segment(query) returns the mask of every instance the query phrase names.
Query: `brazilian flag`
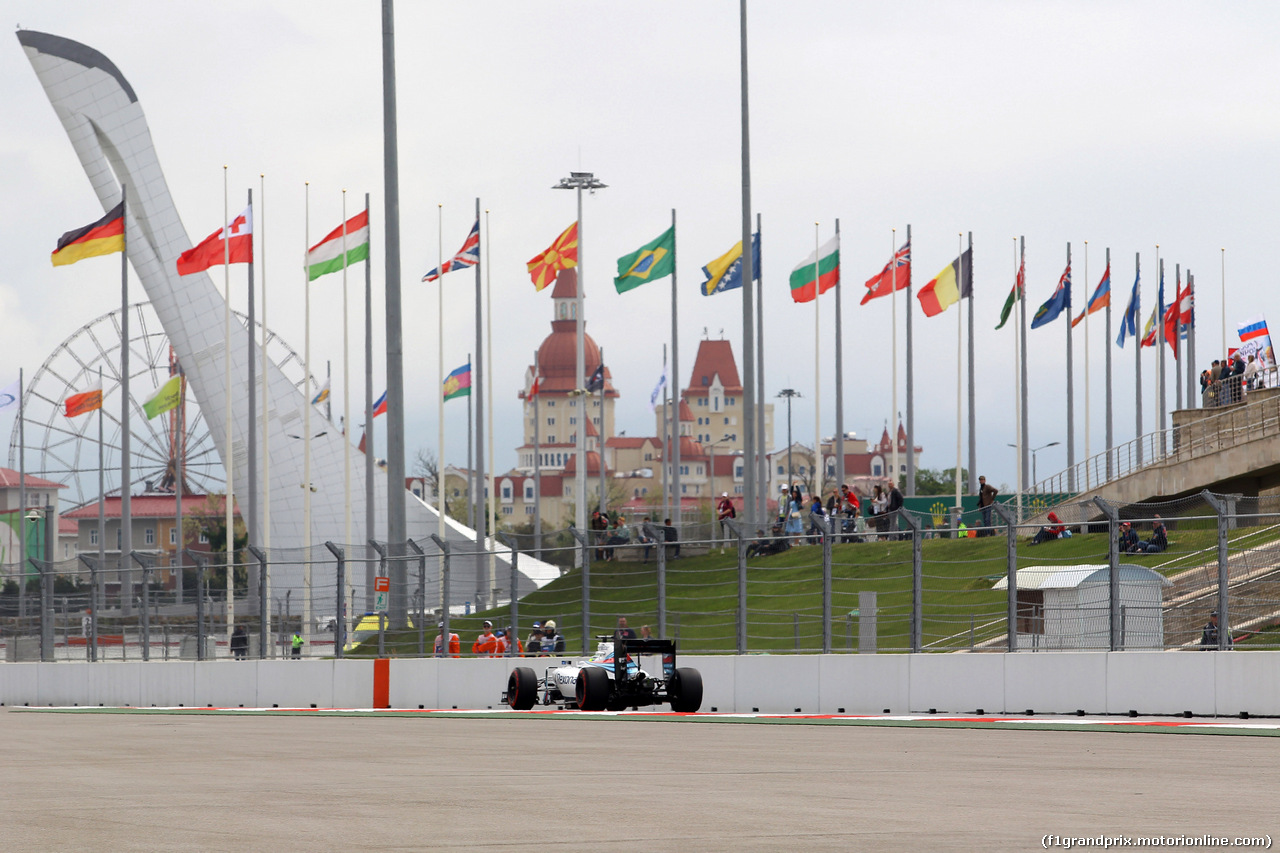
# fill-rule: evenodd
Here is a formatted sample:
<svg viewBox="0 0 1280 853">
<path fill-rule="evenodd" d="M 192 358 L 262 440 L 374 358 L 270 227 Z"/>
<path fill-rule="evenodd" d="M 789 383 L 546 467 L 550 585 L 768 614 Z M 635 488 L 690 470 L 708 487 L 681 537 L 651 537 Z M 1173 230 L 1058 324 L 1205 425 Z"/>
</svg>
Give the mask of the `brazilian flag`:
<svg viewBox="0 0 1280 853">
<path fill-rule="evenodd" d="M 675 232 L 673 226 L 656 239 L 634 252 L 618 259 L 618 274 L 614 281 L 618 292 L 623 293 L 649 281 L 660 279 L 673 273 L 675 256 Z"/>
</svg>

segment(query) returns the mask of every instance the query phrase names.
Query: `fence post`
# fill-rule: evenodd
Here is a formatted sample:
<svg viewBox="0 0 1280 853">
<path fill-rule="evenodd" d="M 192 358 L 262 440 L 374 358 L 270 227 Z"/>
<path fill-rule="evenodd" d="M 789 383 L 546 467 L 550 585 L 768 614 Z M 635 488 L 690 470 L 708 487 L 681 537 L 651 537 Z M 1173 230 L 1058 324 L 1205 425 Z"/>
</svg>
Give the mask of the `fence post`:
<svg viewBox="0 0 1280 853">
<path fill-rule="evenodd" d="M 510 613 L 508 626 L 511 630 L 507 637 L 506 657 L 521 656 L 517 647 L 519 626 L 518 587 L 518 559 L 517 540 L 505 533 L 497 533 L 495 539 L 503 543 L 510 549 L 511 585 Z"/>
<path fill-rule="evenodd" d="M 1230 649 L 1230 633 L 1228 579 L 1228 529 L 1234 522 L 1234 511 L 1235 501 L 1231 499 L 1220 499 L 1205 488 L 1201 494 L 1214 510 L 1217 515 L 1218 585 L 1218 650 Z"/>
<path fill-rule="evenodd" d="M 189 549 L 184 549 L 187 557 L 196 567 L 197 575 L 196 592 L 197 648 L 197 661 L 203 661 L 205 657 L 204 626 L 204 605 L 206 570 L 205 560 Z"/>
<path fill-rule="evenodd" d="M 337 560 L 336 583 L 336 602 L 334 622 L 335 652 L 335 658 L 342 659 L 345 642 L 345 624 L 344 613 L 346 608 L 345 595 L 345 571 L 346 565 L 344 549 L 327 540 L 325 546 Z"/>
<path fill-rule="evenodd" d="M 1007 546 L 1007 651 L 1012 652 L 1018 651 L 1017 632 L 1017 554 L 1016 521 L 1014 515 L 1004 504 L 997 502 L 992 505 L 993 509 L 1006 524 Z"/>
<path fill-rule="evenodd" d="M 53 643 L 53 636 L 51 616 L 51 602 L 48 588 L 51 564 L 32 558 L 31 562 L 36 568 L 39 576 L 40 586 L 39 602 L 40 610 L 40 624 L 39 645 L 40 661 L 45 662 L 52 661 Z"/>
<path fill-rule="evenodd" d="M 149 612 L 150 608 L 149 593 L 150 572 L 153 566 L 153 557 L 145 557 L 134 550 L 130 552 L 130 556 L 142 569 L 143 588 L 142 593 L 141 641 L 142 645 L 142 661 L 149 661 L 150 630 L 149 619 Z"/>
<path fill-rule="evenodd" d="M 418 657 L 425 657 L 425 627 L 426 619 L 425 594 L 425 572 L 426 560 L 425 551 L 414 540 L 410 539 L 407 544 L 409 550 L 418 557 L 418 611 Z"/>
<path fill-rule="evenodd" d="M 738 570 L 738 590 L 736 640 L 737 654 L 746 654 L 748 642 L 747 631 L 747 564 L 746 559 L 747 541 L 743 534 L 744 521 L 730 520 L 727 522 L 736 539 Z"/>
<path fill-rule="evenodd" d="M 666 551 L 664 533 L 651 523 L 647 522 L 642 524 L 643 535 L 654 541 L 656 553 L 658 628 L 658 637 L 663 638 L 667 637 L 666 564 Z"/>
<path fill-rule="evenodd" d="M 814 514 L 812 518 L 822 532 L 822 651 L 826 655 L 832 652 L 832 597 L 833 573 L 832 569 L 833 525 L 831 519 Z"/>
<path fill-rule="evenodd" d="M 431 539 L 442 553 L 441 564 L 441 621 L 440 636 L 441 644 L 440 657 L 449 657 L 450 623 L 450 609 L 448 604 L 450 588 L 450 547 L 448 542 L 442 539 L 436 534 L 431 534 Z"/>
<path fill-rule="evenodd" d="M 1118 532 L 1119 519 L 1117 510 L 1097 496 L 1091 500 L 1104 514 L 1108 520 L 1109 610 L 1109 647 L 1111 651 L 1118 651 L 1123 648 L 1123 644 L 1120 603 Z"/>
<path fill-rule="evenodd" d="M 590 532 L 584 533 L 571 526 L 570 531 L 574 538 L 580 543 L 582 550 L 581 566 L 582 572 L 581 612 L 582 632 L 582 653 L 585 657 L 589 653 L 590 625 L 590 564 L 591 550 L 589 546 L 590 542 Z"/>
<path fill-rule="evenodd" d="M 252 544 L 246 547 L 259 563 L 259 607 L 260 629 L 260 659 L 266 659 L 270 633 L 269 602 L 267 594 L 268 589 L 267 578 L 267 558 L 265 552 Z"/>
<path fill-rule="evenodd" d="M 910 528 L 912 539 L 912 601 L 911 624 L 911 652 L 918 653 L 922 648 L 923 622 L 922 606 L 923 588 L 923 567 L 922 550 L 923 532 L 921 522 L 911 513 L 899 509 L 898 515 Z"/>
<path fill-rule="evenodd" d="M 97 587 L 97 565 L 95 559 L 81 553 L 78 557 L 90 570 L 90 601 L 89 605 L 90 617 L 88 642 L 90 662 L 96 662 L 98 658 L 97 625 L 98 624 Z"/>
</svg>

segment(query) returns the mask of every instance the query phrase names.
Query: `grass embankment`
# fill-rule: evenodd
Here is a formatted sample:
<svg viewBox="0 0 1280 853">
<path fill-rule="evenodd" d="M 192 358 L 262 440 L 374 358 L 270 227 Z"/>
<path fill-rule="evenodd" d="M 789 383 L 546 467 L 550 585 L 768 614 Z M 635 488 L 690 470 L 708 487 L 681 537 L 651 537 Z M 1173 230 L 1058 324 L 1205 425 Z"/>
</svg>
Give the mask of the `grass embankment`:
<svg viewBox="0 0 1280 853">
<path fill-rule="evenodd" d="M 925 647 L 962 648 L 1003 634 L 1007 603 L 1006 592 L 992 590 L 993 583 L 1006 574 L 1007 543 L 1003 535 L 971 539 L 927 539 L 923 542 L 922 631 Z M 821 650 L 822 563 L 820 546 L 802 545 L 780 554 L 750 560 L 747 573 L 748 650 L 755 653 Z M 832 581 L 833 649 L 857 649 L 859 592 L 876 592 L 878 648 L 883 651 L 909 648 L 912 589 L 911 541 L 875 542 L 834 545 Z M 666 574 L 668 633 L 687 652 L 734 652 L 739 579 L 735 552 L 730 551 L 669 561 Z M 618 616 L 627 616 L 633 629 L 648 622 L 658 634 L 656 563 L 613 561 L 591 563 L 590 635 L 612 632 Z M 526 638 L 532 623 L 554 617 L 572 655 L 582 648 L 581 570 L 574 570 L 520 600 L 518 636 Z M 1216 529 L 1206 524 L 1178 522 L 1170 532 L 1170 550 L 1162 554 L 1122 555 L 1123 563 L 1147 566 L 1168 575 L 1216 560 Z M 1093 532 L 1031 546 L 1021 537 L 1017 546 L 1017 566 L 1107 564 L 1107 535 Z M 509 622 L 509 607 L 451 618 L 451 630 L 460 636 L 465 657 L 486 618 L 501 626 Z M 388 633 L 385 646 L 389 655 L 417 655 L 418 633 L 414 630 Z M 1245 528 L 1231 532 L 1231 540 L 1250 545 L 1280 537 L 1280 530 Z M 348 654 L 355 657 L 377 655 L 376 637 Z M 425 643 L 430 650 L 436 631 L 429 624 Z"/>
</svg>

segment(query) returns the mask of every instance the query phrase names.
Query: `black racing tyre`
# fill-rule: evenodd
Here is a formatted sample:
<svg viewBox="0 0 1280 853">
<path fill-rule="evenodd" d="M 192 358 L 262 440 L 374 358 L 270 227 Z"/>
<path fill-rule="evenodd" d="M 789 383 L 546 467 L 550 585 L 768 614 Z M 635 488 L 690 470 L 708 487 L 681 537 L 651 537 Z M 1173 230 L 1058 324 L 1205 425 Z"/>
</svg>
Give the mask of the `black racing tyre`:
<svg viewBox="0 0 1280 853">
<path fill-rule="evenodd" d="M 596 667 L 585 667 L 579 671 L 576 683 L 575 697 L 579 709 L 585 711 L 600 711 L 605 709 L 609 701 L 609 687 L 610 683 L 607 675 L 603 670 Z"/>
<path fill-rule="evenodd" d="M 529 710 L 536 704 L 538 693 L 538 679 L 533 669 L 528 667 L 516 667 L 510 674 L 508 682 L 507 695 L 507 700 L 510 707 L 515 710 Z"/>
<path fill-rule="evenodd" d="M 701 705 L 703 694 L 703 687 L 700 672 L 694 668 L 682 667 L 675 669 L 671 678 L 668 682 L 667 691 L 672 710 L 676 712 L 691 713 L 698 711 Z"/>
</svg>

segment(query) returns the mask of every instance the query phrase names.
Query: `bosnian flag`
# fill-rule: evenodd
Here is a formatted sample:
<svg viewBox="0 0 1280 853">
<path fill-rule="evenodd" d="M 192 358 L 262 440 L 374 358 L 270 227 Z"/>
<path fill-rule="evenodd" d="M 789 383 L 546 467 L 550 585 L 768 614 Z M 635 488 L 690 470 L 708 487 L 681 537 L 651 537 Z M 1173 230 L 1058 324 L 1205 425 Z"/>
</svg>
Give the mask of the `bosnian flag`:
<svg viewBox="0 0 1280 853">
<path fill-rule="evenodd" d="M 1257 338 L 1269 337 L 1269 332 L 1265 319 L 1260 315 L 1257 317 L 1238 324 L 1238 333 L 1241 341 L 1244 342 Z"/>
<path fill-rule="evenodd" d="M 252 242 L 252 206 L 250 205 L 224 228 L 216 231 L 195 247 L 182 253 L 177 260 L 177 270 L 180 275 L 194 274 L 225 263 L 251 263 L 253 259 Z"/>
<path fill-rule="evenodd" d="M 465 241 L 462 247 L 453 258 L 443 264 L 443 273 L 439 268 L 433 269 L 423 276 L 422 281 L 427 282 L 440 278 L 442 274 L 477 265 L 480 259 L 479 252 L 480 237 L 479 232 L 479 220 L 477 219 Z"/>
<path fill-rule="evenodd" d="M 360 261 L 367 261 L 369 254 L 369 239 L 368 210 L 366 209 L 341 224 L 307 252 L 306 262 L 309 282 L 325 274 L 341 270 Z"/>
<path fill-rule="evenodd" d="M 387 412 L 387 393 L 385 390 L 383 393 L 373 405 L 372 417 L 376 417 Z"/>
</svg>

